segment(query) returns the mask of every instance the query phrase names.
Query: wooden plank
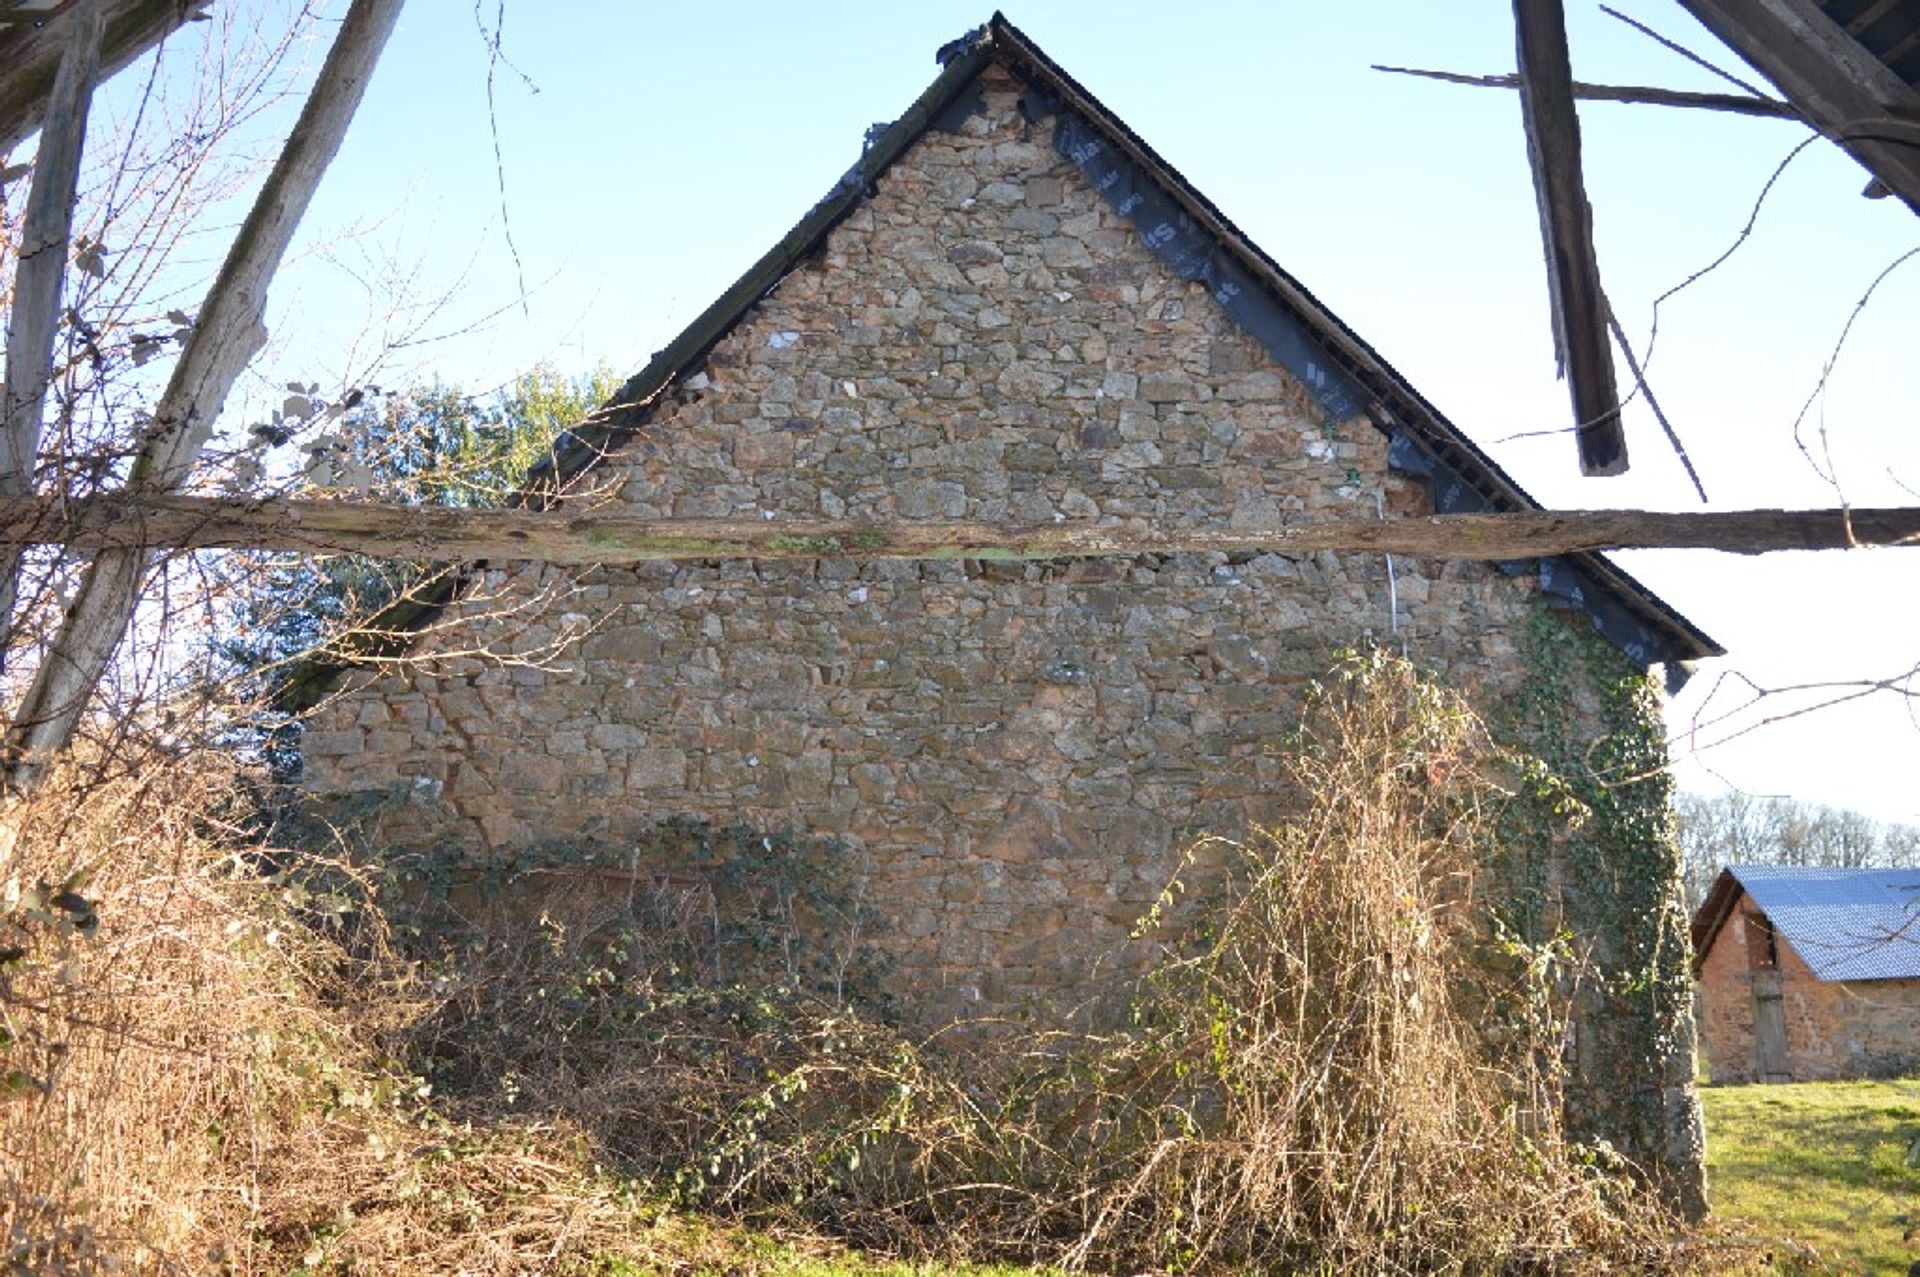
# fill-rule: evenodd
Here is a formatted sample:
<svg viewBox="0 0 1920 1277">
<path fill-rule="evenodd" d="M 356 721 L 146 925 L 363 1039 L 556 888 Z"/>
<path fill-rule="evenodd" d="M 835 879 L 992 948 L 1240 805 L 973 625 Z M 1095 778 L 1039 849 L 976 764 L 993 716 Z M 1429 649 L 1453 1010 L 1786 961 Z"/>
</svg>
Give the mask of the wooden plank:
<svg viewBox="0 0 1920 1277">
<path fill-rule="evenodd" d="M 410 560 L 537 561 L 576 566 L 698 559 L 1034 559 L 1198 552 L 1381 552 L 1418 557 L 1507 560 L 1626 548 L 1704 548 L 1738 553 L 1920 545 L 1920 508 L 1791 511 L 1759 510 L 1680 513 L 1641 511 L 1572 511 L 1343 519 L 1256 529 L 1077 523 L 1027 525 L 957 522 L 647 518 L 598 511 L 468 510 L 341 501 L 243 500 L 162 494 L 115 493 L 84 499 L 0 498 L 0 545 L 61 544 L 83 549 L 244 548 L 315 553 L 350 553 Z"/>
<path fill-rule="evenodd" d="M 1920 214 L 1920 95 L 1809 0 L 1679 0 L 1690 13 L 1769 80 L 1822 133 L 1842 145 L 1888 189 Z"/>
<path fill-rule="evenodd" d="M 32 490 L 67 268 L 77 186 L 99 56 L 105 0 L 80 0 L 64 28 L 68 38 L 46 111 L 23 221 L 0 385 L 0 493 L 21 497 Z M 19 581 L 18 551 L 0 555 L 0 663 L 11 646 L 11 621 Z"/>
<path fill-rule="evenodd" d="M 69 13 L 50 16 L 41 13 L 34 24 L 11 24 L 0 32 L 0 157 L 41 126 L 61 56 Z M 106 80 L 207 7 L 203 0 L 99 0 L 106 8 L 101 46 L 99 80 Z"/>
<path fill-rule="evenodd" d="M 1581 471 L 1587 475 L 1618 475 L 1629 468 L 1608 328 L 1581 166 L 1580 138 L 1561 0 L 1514 0 L 1521 104 L 1544 246 L 1557 359 L 1570 390 Z"/>
<path fill-rule="evenodd" d="M 1903 0 L 1873 0 L 1868 6 L 1846 23 L 1844 30 L 1851 36 L 1859 36 L 1900 4 Z"/>
</svg>

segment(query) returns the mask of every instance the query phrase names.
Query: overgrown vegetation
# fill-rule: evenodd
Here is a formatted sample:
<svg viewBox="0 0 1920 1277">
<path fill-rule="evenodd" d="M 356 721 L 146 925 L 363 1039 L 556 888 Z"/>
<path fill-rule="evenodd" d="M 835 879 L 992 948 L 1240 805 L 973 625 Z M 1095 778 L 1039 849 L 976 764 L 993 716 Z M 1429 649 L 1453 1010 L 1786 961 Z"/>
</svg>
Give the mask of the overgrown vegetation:
<svg viewBox="0 0 1920 1277">
<path fill-rule="evenodd" d="M 1561 1130 L 1559 956 L 1495 924 L 1483 904 L 1480 872 L 1511 794 L 1550 783 L 1542 770 L 1494 746 L 1474 716 L 1396 659 L 1351 658 L 1316 692 L 1288 756 L 1297 819 L 1239 842 L 1205 841 L 1139 931 L 1152 961 L 1129 1022 L 1099 1036 L 975 1026 L 915 1039 L 860 1004 L 841 964 L 796 954 L 805 937 L 845 930 L 848 914 L 802 916 L 839 897 L 759 896 L 760 946 L 715 963 L 717 899 L 703 882 L 577 865 L 494 897 L 459 884 L 380 882 L 340 864 L 246 846 L 233 778 L 180 762 L 119 786 L 48 796 L 29 814 L 16 872 L 50 889 L 9 905 L 4 1008 L 13 1094 L 0 1108 L 1 1206 L 17 1255 L 47 1271 L 92 1272 L 108 1254 L 144 1267 L 246 1271 L 655 1271 L 688 1245 L 741 1255 L 666 1206 L 843 1239 L 888 1254 L 1050 1262 L 1098 1270 L 1485 1271 L 1684 1264 L 1689 1255 L 1630 1170 Z"/>
<path fill-rule="evenodd" d="M 1593 629 L 1537 602 L 1517 636 L 1525 675 L 1519 690 L 1502 704 L 1496 728 L 1501 739 L 1539 761 L 1554 781 L 1507 808 L 1496 864 L 1508 881 L 1497 908 L 1519 936 L 1537 946 L 1580 937 L 1566 969 L 1580 1029 L 1565 1080 L 1576 1135 L 1593 1136 L 1596 1116 L 1639 1148 L 1671 1150 L 1676 1168 L 1690 1162 L 1680 1145 L 1698 1138 L 1691 1097 L 1676 1103 L 1691 1079 L 1694 1034 L 1688 921 L 1674 888 L 1681 860 L 1673 818 L 1673 792 L 1658 694 L 1647 675 Z M 1697 1179 L 1676 1177 L 1667 1186 L 1673 1198 L 1697 1213 L 1705 1207 Z"/>
</svg>

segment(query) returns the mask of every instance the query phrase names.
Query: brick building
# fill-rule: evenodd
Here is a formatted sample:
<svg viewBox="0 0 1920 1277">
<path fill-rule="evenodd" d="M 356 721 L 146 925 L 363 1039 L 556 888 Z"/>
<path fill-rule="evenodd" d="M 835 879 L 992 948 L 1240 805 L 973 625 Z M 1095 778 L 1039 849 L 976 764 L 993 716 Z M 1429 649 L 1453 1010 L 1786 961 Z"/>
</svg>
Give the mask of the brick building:
<svg viewBox="0 0 1920 1277">
<path fill-rule="evenodd" d="M 1524 683 L 1523 631 L 1546 610 L 1606 640 L 1575 661 L 1563 717 L 1576 733 L 1600 731 L 1595 659 L 1613 679 L 1718 653 L 1714 643 L 1618 568 L 1594 554 L 1503 564 L 1267 553 L 1034 561 L 682 561 L 567 575 L 532 565 L 475 572 L 480 589 L 447 601 L 420 652 L 470 650 L 494 603 L 559 588 L 565 598 L 502 641 L 562 652 L 550 668 L 513 668 L 466 658 L 350 676 L 304 737 L 308 784 L 319 794 L 402 792 L 395 835 L 456 839 L 480 862 L 557 838 L 628 846 L 665 818 L 690 818 L 832 834 L 856 849 L 895 989 L 917 1016 L 1080 1005 L 1108 984 L 1131 924 L 1162 888 L 1191 830 L 1228 831 L 1273 814 L 1274 744 L 1291 726 L 1298 692 L 1341 647 L 1369 637 L 1392 642 L 1491 705 Z M 803 221 L 535 472 L 536 502 L 610 501 L 649 516 L 890 518 L 1252 527 L 1323 517 L 1538 508 L 1467 437 L 1028 39 L 1000 19 L 947 49 L 936 81 Z M 1616 1145 L 1669 1167 L 1697 1193 L 1699 1153 L 1675 859 L 1654 847 L 1629 909 L 1586 908 L 1565 865 L 1542 870 L 1547 913 L 1581 919 L 1597 970 L 1630 954 L 1673 954 L 1653 1023 L 1618 1018 L 1598 993 L 1579 1040 L 1587 1106 Z"/>
<path fill-rule="evenodd" d="M 1891 1075 L 1920 1067 L 1920 869 L 1837 869 L 1783 866 L 1733 866 L 1723 870 L 1692 921 L 1700 1046 L 1712 1082 L 1799 1081 Z"/>
</svg>

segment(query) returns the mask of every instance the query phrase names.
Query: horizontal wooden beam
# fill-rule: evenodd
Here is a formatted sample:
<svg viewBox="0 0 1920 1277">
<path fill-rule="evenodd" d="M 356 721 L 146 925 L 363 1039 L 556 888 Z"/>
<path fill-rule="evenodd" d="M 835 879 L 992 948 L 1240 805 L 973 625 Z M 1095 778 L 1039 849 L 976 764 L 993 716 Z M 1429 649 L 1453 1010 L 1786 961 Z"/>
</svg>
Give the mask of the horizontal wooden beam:
<svg viewBox="0 0 1920 1277">
<path fill-rule="evenodd" d="M 1571 82 L 1572 95 L 1577 99 L 1708 110 L 1766 118 L 1800 120 L 1799 114 L 1791 104 L 1777 99 L 1738 94 L 1676 90 L 1653 86 L 1599 84 L 1575 80 Z M 1375 64 L 1373 70 L 1466 86 L 1517 90 L 1522 82 L 1517 74 L 1480 75 Z"/>
<path fill-rule="evenodd" d="M 1691 548 L 1743 553 L 1920 544 L 1920 508 L 1726 511 L 1722 512 L 1576 511 L 1338 519 L 1256 529 L 1076 523 L 1014 525 L 972 522 L 647 518 L 597 511 L 472 510 L 307 500 L 248 500 L 166 495 L 112 495 L 73 501 L 44 498 L 0 498 L 0 545 L 59 544 L 92 550 L 119 548 L 236 548 L 420 560 L 540 561 L 573 566 L 630 564 L 649 560 L 750 559 L 1037 559 L 1158 553 L 1372 551 L 1419 557 L 1508 560 L 1612 549 Z"/>
</svg>

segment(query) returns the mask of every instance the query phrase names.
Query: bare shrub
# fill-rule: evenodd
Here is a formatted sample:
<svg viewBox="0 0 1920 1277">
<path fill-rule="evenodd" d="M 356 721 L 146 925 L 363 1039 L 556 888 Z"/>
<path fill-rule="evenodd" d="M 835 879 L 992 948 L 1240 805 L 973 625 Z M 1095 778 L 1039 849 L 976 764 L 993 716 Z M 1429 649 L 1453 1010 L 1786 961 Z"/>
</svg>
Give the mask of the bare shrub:
<svg viewBox="0 0 1920 1277">
<path fill-rule="evenodd" d="M 358 895 L 316 890 L 245 836 L 247 779 L 217 756 L 172 757 L 156 751 L 109 783 L 82 765 L 9 813 L 21 833 L 0 886 L 0 1270 L 32 1273 L 349 1271 L 509 1273 L 591 1266 L 598 1256 L 647 1253 L 648 1231 L 631 1187 L 597 1172 L 578 1131 L 520 1121 L 478 1130 L 438 1117 L 417 1079 L 380 1054 L 377 1042 L 433 1005 L 386 943 L 382 919 Z"/>
<path fill-rule="evenodd" d="M 1516 787 L 1549 784 L 1543 768 L 1498 749 L 1466 705 L 1398 659 L 1377 653 L 1350 658 L 1310 696 L 1299 739 L 1288 752 L 1292 818 L 1227 845 L 1217 902 L 1184 926 L 1183 945 L 1149 977 L 1129 1052 L 1139 1063 L 1139 1084 L 1157 1100 L 1144 1138 L 1069 1255 L 1144 1250 L 1161 1262 L 1197 1255 L 1370 1271 L 1479 1270 L 1528 1261 L 1633 1252 L 1661 1221 L 1649 1196 L 1607 1159 L 1562 1135 L 1558 1048 L 1564 1026 L 1550 951 L 1533 950 L 1499 931 L 1475 890 L 1476 870 L 1497 852 L 1497 817 Z"/>
</svg>

